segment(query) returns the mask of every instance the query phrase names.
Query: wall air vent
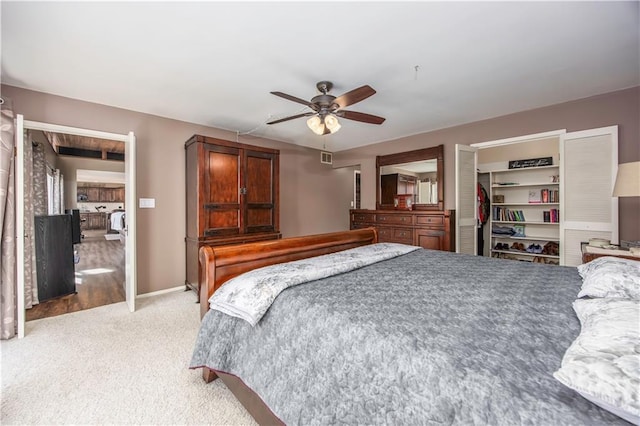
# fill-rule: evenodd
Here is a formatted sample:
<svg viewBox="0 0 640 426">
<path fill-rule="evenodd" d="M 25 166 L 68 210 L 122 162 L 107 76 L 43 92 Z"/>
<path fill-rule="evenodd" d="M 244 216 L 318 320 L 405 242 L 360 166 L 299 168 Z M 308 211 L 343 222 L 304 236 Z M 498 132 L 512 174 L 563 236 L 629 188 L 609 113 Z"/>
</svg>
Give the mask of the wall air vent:
<svg viewBox="0 0 640 426">
<path fill-rule="evenodd" d="M 332 153 L 328 152 L 321 151 L 321 163 L 324 164 L 332 164 Z"/>
</svg>

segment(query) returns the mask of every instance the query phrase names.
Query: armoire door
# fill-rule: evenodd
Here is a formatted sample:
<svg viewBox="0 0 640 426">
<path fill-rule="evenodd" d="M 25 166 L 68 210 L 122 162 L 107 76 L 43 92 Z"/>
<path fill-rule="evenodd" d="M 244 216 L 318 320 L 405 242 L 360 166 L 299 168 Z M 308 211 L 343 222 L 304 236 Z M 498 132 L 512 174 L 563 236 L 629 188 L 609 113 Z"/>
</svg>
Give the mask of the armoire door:
<svg viewBox="0 0 640 426">
<path fill-rule="evenodd" d="M 245 233 L 275 232 L 279 227 L 277 221 L 278 184 L 279 168 L 278 156 L 274 154 L 246 149 L 244 153 L 245 166 L 243 170 L 241 193 L 242 202 L 241 227 Z"/>
<path fill-rule="evenodd" d="M 237 148 L 207 144 L 203 144 L 204 148 L 203 162 L 204 181 L 199 190 L 204 192 L 201 198 L 203 202 L 203 216 L 201 234 L 206 237 L 238 235 L 241 231 L 240 169 L 241 165 L 241 150 Z"/>
</svg>

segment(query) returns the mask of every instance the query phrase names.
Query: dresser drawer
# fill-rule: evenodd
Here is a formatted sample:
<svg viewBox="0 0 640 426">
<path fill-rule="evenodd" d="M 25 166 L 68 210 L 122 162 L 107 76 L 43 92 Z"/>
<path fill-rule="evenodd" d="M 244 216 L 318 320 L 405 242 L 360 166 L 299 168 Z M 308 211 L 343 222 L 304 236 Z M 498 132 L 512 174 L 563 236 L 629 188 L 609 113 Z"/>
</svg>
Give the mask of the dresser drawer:
<svg viewBox="0 0 640 426">
<path fill-rule="evenodd" d="M 375 222 L 375 214 L 369 213 L 353 213 L 352 216 L 352 222 L 356 223 L 371 223 Z"/>
<path fill-rule="evenodd" d="M 379 225 L 388 224 L 393 224 L 412 225 L 413 221 L 412 220 L 412 215 L 407 215 L 385 214 L 377 214 L 377 222 Z"/>
<path fill-rule="evenodd" d="M 378 227 L 378 238 L 380 242 L 392 242 L 408 244 L 413 244 L 413 230 L 409 228 Z"/>
<path fill-rule="evenodd" d="M 416 216 L 416 224 L 419 225 L 443 225 L 444 223 L 444 217 L 442 216 L 430 215 L 424 215 L 422 216 Z"/>
</svg>

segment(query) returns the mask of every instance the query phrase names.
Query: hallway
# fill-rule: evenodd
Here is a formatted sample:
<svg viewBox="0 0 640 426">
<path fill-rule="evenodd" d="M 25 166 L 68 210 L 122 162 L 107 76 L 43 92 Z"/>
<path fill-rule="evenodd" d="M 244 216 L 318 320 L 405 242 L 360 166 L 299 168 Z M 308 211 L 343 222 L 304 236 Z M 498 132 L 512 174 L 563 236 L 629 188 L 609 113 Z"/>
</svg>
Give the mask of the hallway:
<svg viewBox="0 0 640 426">
<path fill-rule="evenodd" d="M 118 240 L 106 240 L 103 233 L 99 235 L 93 235 L 85 231 L 86 237 L 81 244 L 76 244 L 75 248 L 80 256 L 79 262 L 75 265 L 76 287 L 77 293 L 45 301 L 26 311 L 26 321 L 60 315 L 118 302 L 125 301 L 124 283 L 125 279 L 125 256 L 124 245 Z"/>
</svg>

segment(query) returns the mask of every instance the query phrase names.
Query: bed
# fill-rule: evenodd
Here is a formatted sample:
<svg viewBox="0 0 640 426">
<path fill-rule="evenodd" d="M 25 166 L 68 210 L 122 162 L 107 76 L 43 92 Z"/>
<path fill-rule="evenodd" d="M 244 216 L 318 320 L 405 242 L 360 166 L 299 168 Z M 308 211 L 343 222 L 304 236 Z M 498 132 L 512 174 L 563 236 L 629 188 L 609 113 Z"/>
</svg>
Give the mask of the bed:
<svg viewBox="0 0 640 426">
<path fill-rule="evenodd" d="M 554 378 L 565 353 L 582 330 L 572 306 L 582 282 L 576 268 L 502 260 L 416 248 L 355 269 L 293 285 L 281 291 L 253 326 L 249 320 L 208 308 L 210 296 L 224 294 L 223 283 L 237 281 L 249 271 L 293 261 L 299 263 L 364 249 L 366 259 L 380 250 L 374 228 L 226 247 L 203 247 L 200 252 L 202 320 L 190 367 L 203 369 L 203 377 L 208 381 L 220 378 L 260 424 L 628 424 L 624 420 L 584 398 Z M 267 272 L 277 286 L 282 281 L 276 272 Z M 395 251 L 402 244 L 383 248 Z M 332 258 L 330 264 L 342 264 Z"/>
</svg>

